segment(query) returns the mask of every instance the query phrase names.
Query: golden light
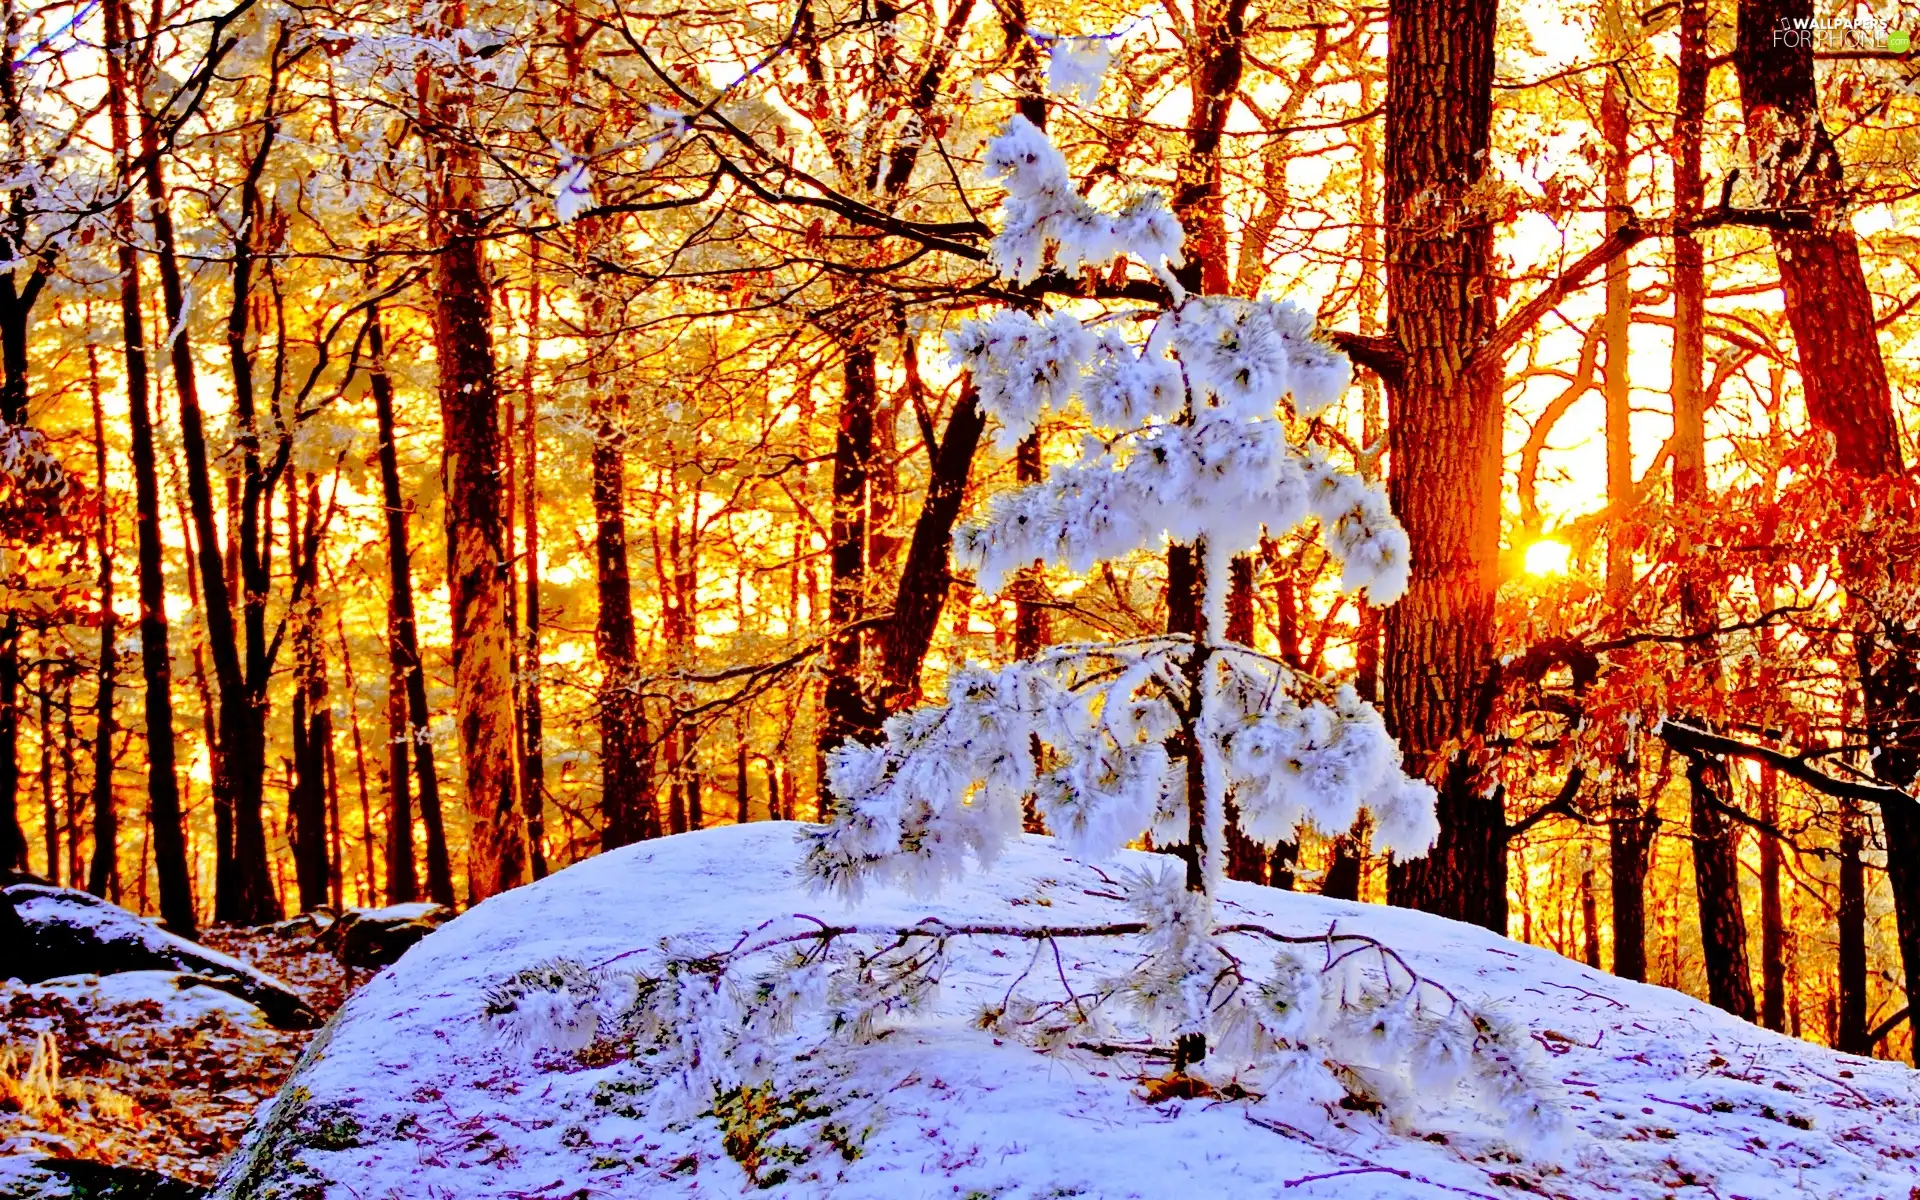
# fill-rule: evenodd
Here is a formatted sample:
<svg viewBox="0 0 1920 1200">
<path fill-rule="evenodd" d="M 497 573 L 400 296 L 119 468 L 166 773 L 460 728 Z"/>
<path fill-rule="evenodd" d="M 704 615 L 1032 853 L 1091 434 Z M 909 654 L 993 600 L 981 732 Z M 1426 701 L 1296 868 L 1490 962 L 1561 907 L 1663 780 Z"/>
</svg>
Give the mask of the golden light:
<svg viewBox="0 0 1920 1200">
<path fill-rule="evenodd" d="M 1555 576 L 1564 575 L 1568 572 L 1571 556 L 1571 548 L 1565 543 L 1553 540 L 1541 540 L 1530 544 L 1525 553 L 1524 562 L 1526 574 L 1537 576 Z"/>
</svg>

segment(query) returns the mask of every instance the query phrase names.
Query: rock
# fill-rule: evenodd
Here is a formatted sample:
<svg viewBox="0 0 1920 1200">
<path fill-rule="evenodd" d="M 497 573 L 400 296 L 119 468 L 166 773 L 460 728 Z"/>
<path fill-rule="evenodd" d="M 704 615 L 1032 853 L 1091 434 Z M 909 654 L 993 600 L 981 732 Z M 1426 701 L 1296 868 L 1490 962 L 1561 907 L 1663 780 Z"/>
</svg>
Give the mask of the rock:
<svg viewBox="0 0 1920 1200">
<path fill-rule="evenodd" d="M 277 937 L 289 939 L 308 938 L 317 940 L 325 937 L 338 918 L 331 908 L 321 906 L 288 919 L 263 927 L 268 932 Z"/>
<path fill-rule="evenodd" d="M 454 915 L 450 909 L 433 903 L 421 902 L 376 909 L 349 909 L 321 933 L 322 944 L 330 946 L 343 965 L 376 970 L 393 964 L 410 948 Z"/>
<path fill-rule="evenodd" d="M 502 1023 L 514 984 L 608 963 L 611 970 L 657 971 L 661 942 L 723 950 L 749 931 L 785 934 L 846 911 L 808 890 L 792 864 L 796 825 L 758 821 L 651 840 L 600 855 L 474 906 L 352 994 L 273 1101 L 256 1107 L 252 1130 L 213 1188 L 218 1200 L 594 1197 L 598 1200 L 750 1196 L 890 1200 L 911 1196 L 1388 1198 L 1474 1195 L 1512 1200 L 1618 1200 L 1625 1196 L 1908 1198 L 1920 1139 L 1920 1078 L 1907 1065 L 1849 1056 L 1770 1033 L 1676 992 L 1611 977 L 1550 952 L 1428 914 L 1225 881 L 1218 902 L 1233 920 L 1316 941 L 1333 929 L 1380 938 L 1406 967 L 1514 1026 L 1515 1071 L 1535 1072 L 1574 1127 L 1565 1146 L 1506 1141 L 1510 1119 L 1467 1084 L 1433 1090 L 1402 1123 L 1303 1088 L 1154 1102 L 1140 1082 L 1166 1066 L 1124 1049 L 1148 1034 L 1122 1013 L 1113 1044 L 1043 1053 L 981 1025 L 981 1007 L 1065 970 L 1076 980 L 1125 980 L 1141 961 L 1132 938 L 1070 939 L 1060 961 L 996 939 L 956 938 L 925 1006 L 890 1015 L 872 1038 L 828 1040 L 825 1001 L 783 1035 L 768 1035 L 765 1085 L 716 1083 L 690 1097 L 659 1090 L 676 1077 L 648 1052 L 651 1037 L 612 1023 L 606 1042 L 573 1052 L 582 1010 L 596 1039 L 603 991 L 524 1010 L 527 1024 Z M 859 924 L 891 930 L 924 923 L 1098 927 L 1140 911 L 1115 895 L 1112 873 L 1160 869 L 1165 860 L 1129 851 L 1097 866 L 1076 860 L 1049 839 L 1023 837 L 1008 846 L 989 875 L 969 876 L 932 898 L 878 887 L 856 909 Z M 696 1028 L 655 1031 L 673 1038 L 708 1037 L 720 1019 L 688 988 Z M 1244 939 L 1242 962 L 1273 952 Z"/>
<path fill-rule="evenodd" d="M 174 935 L 113 904 L 79 890 L 21 883 L 0 891 L 0 970 L 29 984 L 72 975 L 103 975 L 142 970 L 172 971 L 197 976 L 257 1006 L 275 1028 L 308 1030 L 320 1024 L 317 1014 L 286 984 L 234 958 Z"/>
<path fill-rule="evenodd" d="M 0 1157 L 0 1200 L 199 1200 L 207 1194 L 203 1189 L 178 1179 L 149 1170 L 80 1159 L 61 1159 L 33 1156 Z"/>
</svg>

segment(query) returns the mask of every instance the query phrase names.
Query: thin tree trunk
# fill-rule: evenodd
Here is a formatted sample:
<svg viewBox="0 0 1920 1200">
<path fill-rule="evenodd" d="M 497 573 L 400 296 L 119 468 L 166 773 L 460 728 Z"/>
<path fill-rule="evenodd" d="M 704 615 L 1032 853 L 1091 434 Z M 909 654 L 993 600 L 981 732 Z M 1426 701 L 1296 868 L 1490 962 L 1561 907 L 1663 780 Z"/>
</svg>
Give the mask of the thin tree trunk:
<svg viewBox="0 0 1920 1200">
<path fill-rule="evenodd" d="M 649 767 L 651 750 L 640 731 L 639 715 L 644 706 L 636 664 L 637 638 L 632 602 L 625 496 L 628 400 L 623 381 L 606 380 L 599 364 L 612 345 L 593 345 L 588 389 L 593 435 L 591 455 L 591 493 L 594 513 L 598 612 L 594 642 L 601 672 L 598 700 L 601 742 L 601 850 L 610 850 L 661 834 Z M 605 329 L 608 306 L 606 281 L 590 277 L 594 268 L 585 262 L 590 327 Z M 584 247 L 599 231 L 591 227 L 581 232 Z"/>
<path fill-rule="evenodd" d="M 538 407 L 533 375 L 540 344 L 540 260 L 538 239 L 529 237 L 528 341 L 521 381 L 523 404 L 521 436 L 525 471 L 523 490 L 523 553 L 525 565 L 522 665 L 522 795 L 526 814 L 531 876 L 536 881 L 548 875 L 544 819 L 545 787 L 542 683 L 538 453 L 537 429 Z"/>
<path fill-rule="evenodd" d="M 114 707 L 117 678 L 117 625 L 111 506 L 104 501 L 108 481 L 105 421 L 95 347 L 88 345 L 90 393 L 93 420 L 96 488 L 102 498 L 95 531 L 101 636 L 96 687 L 92 800 L 95 847 L 86 885 L 93 894 L 104 897 L 117 867 L 112 741 L 115 727 Z M 130 248 L 123 240 L 119 248 L 122 271 L 123 317 L 130 313 L 132 326 L 127 343 L 127 375 L 136 490 L 136 520 L 140 527 L 139 568 L 141 578 L 143 661 L 149 656 L 145 578 L 149 569 L 147 518 L 154 517 L 152 568 L 157 578 L 159 570 L 157 519 L 158 492 L 145 399 L 144 354 L 140 347 L 137 289 L 129 302 L 126 292 L 137 287 Z M 163 726 L 171 733 L 170 668 L 160 655 Z M 118 232 L 131 230 L 124 200 L 115 214 Z M 153 707 L 154 676 L 148 671 L 149 710 Z M 165 637 L 165 610 L 158 606 L 161 640 Z M 145 471 L 140 469 L 144 431 Z M 70 877 L 75 886 L 81 885 L 76 869 Z M 157 769 L 150 755 L 149 771 Z M 163 582 L 153 590 L 163 594 Z M 154 715 L 149 711 L 150 734 Z"/>
<path fill-rule="evenodd" d="M 1583 935 L 1583 962 L 1597 971 L 1602 966 L 1600 928 L 1598 913 L 1596 880 L 1590 854 L 1583 849 L 1581 881 L 1581 904 Z"/>
<path fill-rule="evenodd" d="M 131 200 L 123 198 L 115 211 L 123 341 L 129 410 L 130 453 L 135 481 L 138 582 L 147 750 L 149 816 L 160 841 L 162 918 L 180 936 L 193 937 L 197 924 L 185 854 L 173 719 L 169 633 L 166 608 L 161 511 L 137 265 L 132 247 L 133 219 Z M 112 630 L 110 616 L 103 631 L 101 690 L 96 729 L 94 799 L 95 851 L 89 874 L 89 890 L 102 897 L 117 889 L 117 815 L 113 795 Z M 124 56 L 131 35 L 123 0 L 106 0 L 107 42 L 119 52 L 108 54 L 108 105 L 113 142 L 124 180 L 132 180 Z M 112 573 L 103 554 L 102 591 L 110 614 Z M 100 412 L 96 402 L 96 441 L 105 451 Z M 99 536 L 104 544 L 108 532 L 103 524 Z"/>
<path fill-rule="evenodd" d="M 1785 1028 L 1786 931 L 1781 900 L 1783 865 L 1779 839 L 1770 832 L 1759 833 L 1761 857 L 1760 871 L 1762 934 L 1762 971 L 1761 1024 L 1768 1029 L 1782 1033 Z M 1779 818 L 1777 773 L 1771 765 L 1762 765 L 1760 779 L 1760 818 L 1768 827 L 1777 827 Z"/>
<path fill-rule="evenodd" d="M 29 867 L 29 847 L 18 810 L 19 765 L 18 760 L 18 740 L 21 674 L 21 625 L 18 614 L 9 612 L 0 627 L 0 804 L 5 809 L 0 814 L 0 865 L 26 871 Z"/>
<path fill-rule="evenodd" d="M 359 892 L 362 904 L 373 905 L 377 892 L 375 836 L 368 778 L 368 767 L 359 717 L 359 695 L 343 616 L 336 613 L 336 628 L 340 650 L 343 678 L 348 700 L 348 711 L 362 821 L 363 882 Z"/>
<path fill-rule="evenodd" d="M 1435 783 L 1440 835 L 1428 857 L 1390 866 L 1391 900 L 1506 932 L 1507 836 L 1503 791 L 1491 785 L 1485 738 L 1491 715 L 1494 650 L 1493 605 L 1498 582 L 1503 397 L 1497 365 L 1462 379 L 1459 367 L 1493 330 L 1492 224 L 1468 194 L 1484 178 L 1488 162 L 1496 6 L 1493 0 L 1444 5 L 1434 0 L 1394 0 L 1389 4 L 1386 124 L 1386 248 L 1389 333 L 1403 366 L 1392 391 L 1390 496 L 1411 543 L 1412 569 L 1407 593 L 1386 612 L 1384 682 L 1386 723 L 1403 748 L 1409 770 Z"/>
<path fill-rule="evenodd" d="M 845 348 L 843 392 L 834 452 L 828 612 L 829 642 L 820 746 L 826 752 L 875 726 L 861 688 L 863 636 L 855 624 L 863 614 L 866 582 L 868 494 L 877 392 L 875 352 L 867 345 L 850 345 Z"/>
<path fill-rule="evenodd" d="M 735 762 L 736 811 L 735 816 L 736 823 L 744 825 L 750 821 L 750 801 L 748 763 L 746 744 L 746 722 L 743 718 L 738 729 Z"/>
<path fill-rule="evenodd" d="M 331 747 L 331 713 L 317 603 L 310 595 L 299 599 L 292 614 L 295 666 L 293 715 L 296 777 L 289 798 L 295 871 L 301 911 L 308 912 L 328 904 L 332 872 L 330 868 L 326 763 Z M 317 479 L 309 472 L 303 528 L 296 525 L 297 501 L 295 475 L 289 470 L 287 507 L 289 564 L 296 577 L 313 574 L 320 549 L 321 519 Z"/>
<path fill-rule="evenodd" d="M 444 86 L 428 106 L 429 227 L 434 249 L 434 332 L 439 379 L 455 699 L 465 771 L 466 805 L 469 818 L 468 895 L 473 904 L 522 883 L 526 866 L 524 819 L 520 803 L 504 538 L 505 527 L 500 470 L 504 450 L 492 342 L 492 308 L 479 207 L 483 201 L 479 161 L 458 130 L 469 98 Z M 466 19 L 465 5 L 457 0 L 439 10 L 436 22 L 443 31 L 462 28 Z"/>
<path fill-rule="evenodd" d="M 1616 628 L 1624 628 L 1625 608 L 1633 571 L 1627 519 L 1632 498 L 1630 337 L 1632 312 L 1629 264 L 1624 254 L 1608 262 L 1602 335 L 1605 354 L 1604 396 L 1607 491 L 1609 501 L 1606 586 L 1610 616 Z M 1633 730 L 1625 730 L 1626 746 L 1615 756 L 1610 788 L 1608 825 L 1615 973 L 1629 979 L 1645 980 L 1645 895 L 1646 858 L 1658 816 L 1642 809 Z M 1617 74 L 1608 74 L 1600 105 L 1602 134 L 1607 150 L 1605 169 L 1608 234 L 1614 233 L 1625 220 L 1631 159 L 1625 89 Z"/>
<path fill-rule="evenodd" d="M 399 482 L 392 382 L 385 369 L 384 330 L 377 308 L 369 312 L 370 389 L 375 401 L 383 501 L 386 514 L 389 574 L 388 644 L 389 648 L 390 807 L 387 858 L 389 903 L 399 903 L 419 898 L 412 830 L 413 810 L 409 795 L 409 751 L 427 849 L 427 897 L 436 903 L 452 906 L 454 895 L 449 856 L 443 828 L 437 773 L 430 732 L 423 663 L 419 648 L 412 581 L 407 508 Z"/>
<path fill-rule="evenodd" d="M 1750 977 L 1744 912 L 1740 897 L 1737 853 L 1738 833 L 1723 811 L 1734 801 L 1725 759 L 1693 754 L 1688 763 L 1690 826 L 1702 950 L 1711 1002 L 1747 1020 L 1756 1017 Z M 1685 510 L 1710 503 L 1705 476 L 1704 345 L 1706 295 L 1703 248 L 1696 237 L 1685 235 L 1674 238 L 1673 292 L 1675 310 L 1673 360 L 1674 446 L 1673 491 L 1675 507 Z M 1683 221 L 1698 215 L 1703 203 L 1702 144 L 1707 78 L 1704 0 L 1685 0 L 1682 7 L 1674 146 L 1676 216 Z M 1698 634 L 1713 629 L 1717 620 L 1702 547 L 1683 546 L 1682 610 L 1684 623 Z M 1717 682 L 1716 651 L 1711 640 L 1696 646 L 1694 667 Z"/>
<path fill-rule="evenodd" d="M 79 776 L 77 760 L 78 735 L 73 694 L 74 678 L 70 674 L 64 683 L 61 728 L 61 762 L 63 781 L 63 802 L 62 819 L 65 849 L 65 886 L 81 887 L 79 840 Z"/>
<path fill-rule="evenodd" d="M 43 650 L 40 677 L 38 716 L 38 770 L 41 793 L 43 848 L 45 867 L 43 875 L 54 886 L 60 885 L 60 849 L 59 826 L 54 790 L 54 754 L 52 720 L 52 685 L 49 662 Z"/>
</svg>

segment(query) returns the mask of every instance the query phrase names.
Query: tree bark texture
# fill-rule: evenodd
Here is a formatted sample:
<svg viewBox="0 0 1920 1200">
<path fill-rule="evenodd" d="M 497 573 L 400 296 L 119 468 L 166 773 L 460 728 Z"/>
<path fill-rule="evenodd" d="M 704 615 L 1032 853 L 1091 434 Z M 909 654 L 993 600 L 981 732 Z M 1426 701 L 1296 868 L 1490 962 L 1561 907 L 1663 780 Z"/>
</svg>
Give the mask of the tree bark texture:
<svg viewBox="0 0 1920 1200">
<path fill-rule="evenodd" d="M 527 863 L 519 792 L 518 731 L 514 702 L 509 594 L 511 581 L 505 554 L 506 519 L 501 475 L 505 452 L 492 342 L 492 304 L 485 257 L 480 164 L 462 129 L 469 101 L 456 82 L 441 83 L 427 105 L 429 172 L 428 225 L 434 248 L 434 333 L 439 382 L 455 705 L 463 759 L 468 823 L 468 899 L 473 904 L 522 883 Z M 449 30 L 465 25 L 465 5 L 456 1 L 437 11 L 437 23 Z"/>
<path fill-rule="evenodd" d="M 1490 0 L 1445 5 L 1431 0 L 1392 0 L 1389 8 L 1385 210 L 1389 332 L 1405 366 L 1392 394 L 1390 497 L 1411 542 L 1412 568 L 1408 592 L 1385 613 L 1384 714 L 1412 772 L 1429 778 L 1438 790 L 1439 839 L 1428 857 L 1391 865 L 1391 900 L 1506 932 L 1506 824 L 1502 794 L 1490 780 L 1483 742 L 1490 716 L 1500 519 L 1502 397 L 1496 368 L 1463 378 L 1462 366 L 1493 329 L 1492 226 L 1467 194 L 1486 174 L 1496 5 Z"/>
</svg>

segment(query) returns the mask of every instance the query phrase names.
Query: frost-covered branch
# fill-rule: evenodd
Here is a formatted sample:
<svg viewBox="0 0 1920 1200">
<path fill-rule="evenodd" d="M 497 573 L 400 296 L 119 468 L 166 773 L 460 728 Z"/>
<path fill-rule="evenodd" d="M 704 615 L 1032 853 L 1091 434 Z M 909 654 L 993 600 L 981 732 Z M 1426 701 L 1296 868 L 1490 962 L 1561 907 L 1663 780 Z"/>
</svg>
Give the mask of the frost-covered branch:
<svg viewBox="0 0 1920 1200">
<path fill-rule="evenodd" d="M 585 1052 L 634 1062 L 652 1082 L 650 1102 L 682 1115 L 697 1114 L 737 1088 L 778 1085 L 784 1064 L 813 1056 L 821 1046 L 872 1041 L 931 1006 L 962 945 L 1032 944 L 1024 964 L 974 1016 L 977 1027 L 1047 1052 L 1166 1057 L 1169 1043 L 1198 1032 L 1214 1047 L 1203 1071 L 1208 1084 L 1254 1100 L 1270 1093 L 1325 1103 L 1356 1099 L 1400 1122 L 1459 1097 L 1500 1120 L 1515 1145 L 1530 1146 L 1559 1136 L 1565 1116 L 1550 1086 L 1534 1075 L 1526 1036 L 1498 1014 L 1477 1009 L 1374 938 L 1336 930 L 1295 934 L 1252 922 L 1209 926 L 1204 896 L 1186 890 L 1180 872 L 1171 865 L 1121 873 L 1121 897 L 1139 920 L 1030 926 L 995 922 L 831 923 L 803 914 L 758 926 L 724 947 L 676 941 L 588 966 L 562 962 L 520 972 L 489 994 L 486 1011 L 503 1037 L 532 1054 Z M 1138 943 L 1116 972 L 1090 972 L 1061 943 L 1120 939 Z"/>
</svg>

